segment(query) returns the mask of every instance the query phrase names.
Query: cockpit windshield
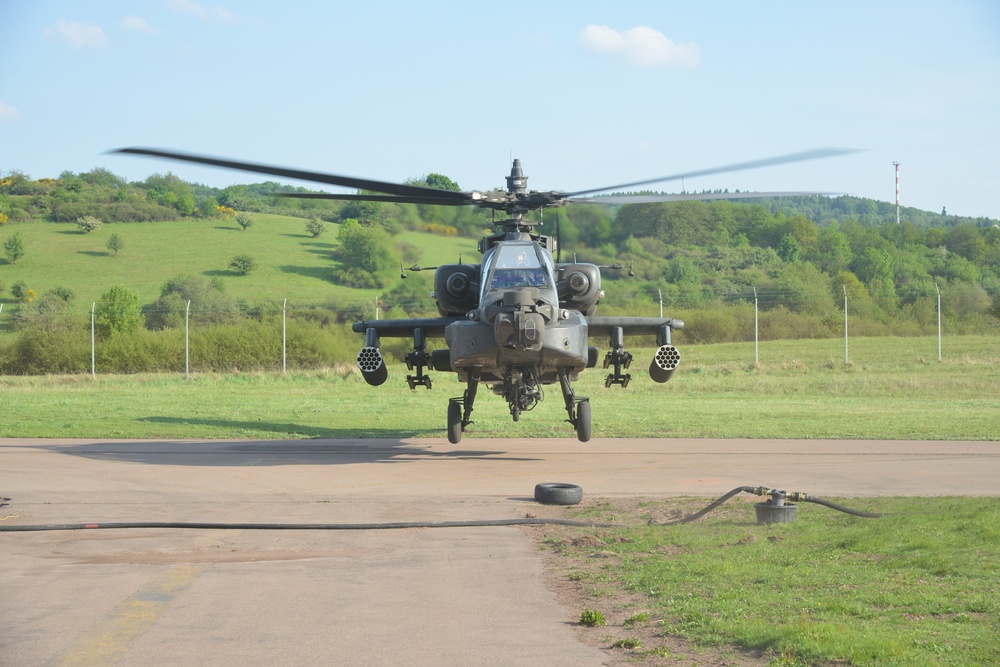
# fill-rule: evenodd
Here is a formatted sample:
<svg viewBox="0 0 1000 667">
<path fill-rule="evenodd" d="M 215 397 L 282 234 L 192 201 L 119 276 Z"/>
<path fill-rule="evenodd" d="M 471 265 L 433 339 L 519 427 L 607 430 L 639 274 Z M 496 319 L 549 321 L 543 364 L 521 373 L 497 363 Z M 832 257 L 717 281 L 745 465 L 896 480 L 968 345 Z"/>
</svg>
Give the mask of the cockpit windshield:
<svg viewBox="0 0 1000 667">
<path fill-rule="evenodd" d="M 522 245 L 503 245 L 498 249 L 489 286 L 489 290 L 506 289 L 521 287 L 528 287 L 545 288 L 549 287 L 549 277 L 548 272 L 541 262 L 532 244 Z"/>
</svg>

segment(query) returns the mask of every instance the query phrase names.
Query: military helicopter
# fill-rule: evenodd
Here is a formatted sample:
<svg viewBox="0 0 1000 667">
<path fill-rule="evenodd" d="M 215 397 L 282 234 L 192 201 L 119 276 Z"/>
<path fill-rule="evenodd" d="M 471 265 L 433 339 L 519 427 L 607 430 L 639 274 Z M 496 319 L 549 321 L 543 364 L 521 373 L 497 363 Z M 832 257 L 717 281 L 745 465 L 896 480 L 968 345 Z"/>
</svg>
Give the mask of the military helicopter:
<svg viewBox="0 0 1000 667">
<path fill-rule="evenodd" d="M 432 382 L 425 370 L 452 372 L 467 385 L 462 396 L 449 399 L 447 414 L 447 437 L 456 445 L 469 425 L 480 383 L 505 399 L 514 422 L 543 399 L 545 386 L 559 383 L 569 421 L 581 442 L 589 441 L 593 432 L 590 398 L 575 395 L 572 385 L 580 373 L 599 364 L 599 349 L 590 341 L 603 338 L 609 347 L 602 364 L 609 371 L 604 385 L 627 387 L 633 377 L 627 372 L 634 357 L 625 348 L 625 336 L 655 336 L 657 348 L 649 365 L 649 377 L 658 384 L 669 381 L 681 359 L 670 335 L 685 325 L 676 318 L 604 317 L 595 314 L 604 293 L 601 287 L 601 267 L 592 263 L 560 261 L 558 240 L 534 231 L 541 221 L 527 218 L 530 211 L 582 202 L 612 205 L 683 200 L 730 199 L 828 193 L 780 192 L 589 196 L 608 191 L 619 192 L 655 183 L 835 156 L 854 151 L 846 149 L 821 149 L 634 182 L 573 192 L 528 190 L 520 160 L 514 159 L 505 191 L 461 192 L 342 176 L 148 148 L 124 148 L 113 152 L 170 159 L 359 189 L 355 194 L 301 193 L 282 196 L 453 206 L 477 206 L 509 216 L 494 224 L 494 233 L 479 240 L 480 264 L 459 263 L 426 268 L 435 270 L 433 295 L 440 317 L 398 319 L 354 322 L 352 330 L 365 336 L 365 342 L 356 359 L 366 383 L 375 387 L 384 383 L 389 375 L 379 344 L 382 337 L 413 337 L 413 350 L 404 356 L 409 388 L 431 387 Z M 428 351 L 427 340 L 444 337 L 446 348 Z"/>
</svg>

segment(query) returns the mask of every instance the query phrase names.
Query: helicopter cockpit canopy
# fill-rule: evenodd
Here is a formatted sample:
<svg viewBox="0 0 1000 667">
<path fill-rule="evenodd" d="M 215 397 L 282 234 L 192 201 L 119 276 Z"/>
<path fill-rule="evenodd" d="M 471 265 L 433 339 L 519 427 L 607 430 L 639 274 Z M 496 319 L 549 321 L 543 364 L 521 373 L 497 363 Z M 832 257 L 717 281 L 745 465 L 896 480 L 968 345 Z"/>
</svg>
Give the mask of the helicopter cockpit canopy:
<svg viewBox="0 0 1000 667">
<path fill-rule="evenodd" d="M 558 304 L 555 288 L 554 271 L 551 257 L 536 244 L 531 242 L 510 241 L 498 243 L 484 261 L 484 275 L 486 279 L 482 281 L 482 293 L 480 303 L 484 304 L 498 300 L 503 291 L 524 287 L 535 288 L 540 291 L 539 298 L 551 304 Z"/>
</svg>

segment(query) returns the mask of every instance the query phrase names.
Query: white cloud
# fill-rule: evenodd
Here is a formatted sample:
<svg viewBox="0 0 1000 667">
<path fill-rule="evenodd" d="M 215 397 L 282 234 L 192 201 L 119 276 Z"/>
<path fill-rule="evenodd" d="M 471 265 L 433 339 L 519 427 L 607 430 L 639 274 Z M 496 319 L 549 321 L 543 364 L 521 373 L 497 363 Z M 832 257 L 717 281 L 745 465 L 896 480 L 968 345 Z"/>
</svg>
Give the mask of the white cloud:
<svg viewBox="0 0 1000 667">
<path fill-rule="evenodd" d="M 241 20 L 238 16 L 220 5 L 211 9 L 190 0 L 166 0 L 165 6 L 172 11 L 191 14 L 203 20 L 224 23 L 235 23 Z"/>
<path fill-rule="evenodd" d="M 0 122 L 13 122 L 19 120 L 21 115 L 19 111 L 14 107 L 0 100 Z"/>
<path fill-rule="evenodd" d="M 700 49 L 696 43 L 677 44 L 662 33 L 646 26 L 640 26 L 624 31 L 618 31 L 606 26 L 592 24 L 580 31 L 579 37 L 583 47 L 590 51 L 622 60 L 630 64 L 645 67 L 676 66 L 695 68 L 700 64 Z"/>
<path fill-rule="evenodd" d="M 143 18 L 134 16 L 126 16 L 121 21 L 120 25 L 123 30 L 139 32 L 147 34 L 151 34 L 157 31 Z"/>
<path fill-rule="evenodd" d="M 106 48 L 108 44 L 105 34 L 101 27 L 95 24 L 78 22 L 74 20 L 68 22 L 60 18 L 55 28 L 45 27 L 42 34 L 49 39 L 58 39 L 76 48 Z"/>
</svg>

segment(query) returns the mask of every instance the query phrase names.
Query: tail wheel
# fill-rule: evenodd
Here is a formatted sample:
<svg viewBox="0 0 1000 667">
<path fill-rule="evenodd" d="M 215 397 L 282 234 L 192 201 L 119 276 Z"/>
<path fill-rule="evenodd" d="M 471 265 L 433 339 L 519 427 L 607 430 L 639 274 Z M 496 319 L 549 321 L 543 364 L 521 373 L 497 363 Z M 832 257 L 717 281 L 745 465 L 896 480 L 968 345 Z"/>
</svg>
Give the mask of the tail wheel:
<svg viewBox="0 0 1000 667">
<path fill-rule="evenodd" d="M 591 412 L 591 406 L 588 399 L 577 404 L 576 429 L 579 442 L 588 442 L 591 438 L 592 431 Z"/>
<path fill-rule="evenodd" d="M 462 405 L 457 401 L 450 401 L 448 408 L 447 433 L 449 442 L 453 444 L 457 444 L 461 441 L 462 435 Z"/>
</svg>

